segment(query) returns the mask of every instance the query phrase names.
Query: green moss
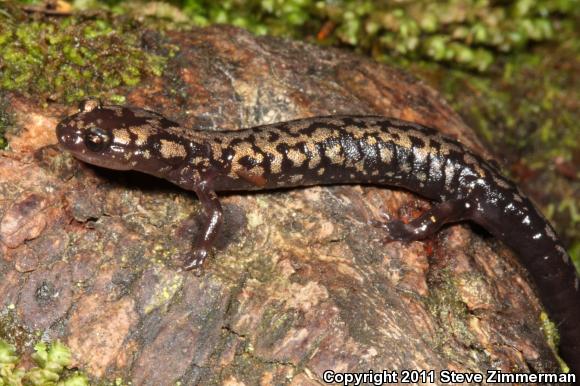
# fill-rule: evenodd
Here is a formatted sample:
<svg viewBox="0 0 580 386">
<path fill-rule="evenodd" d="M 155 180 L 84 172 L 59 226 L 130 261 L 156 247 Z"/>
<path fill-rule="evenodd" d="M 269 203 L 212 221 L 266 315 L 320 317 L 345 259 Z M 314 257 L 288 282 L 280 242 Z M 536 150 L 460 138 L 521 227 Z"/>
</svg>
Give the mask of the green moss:
<svg viewBox="0 0 580 386">
<path fill-rule="evenodd" d="M 71 354 L 69 349 L 58 341 L 48 345 L 44 343 L 38 343 L 35 347 L 35 353 L 31 356 L 36 366 L 28 369 L 19 366 L 20 360 L 16 352 L 16 348 L 5 341 L 0 339 L 0 385 L 3 386 L 33 385 L 78 386 L 90 385 L 88 379 L 84 374 L 78 372 L 74 372 L 65 376 L 66 368 L 71 365 Z"/>
<path fill-rule="evenodd" d="M 16 23 L 3 23 L 0 28 L 0 56 L 2 60 L 2 71 L 0 71 L 0 87 L 9 90 L 17 90 L 43 100 L 72 102 L 91 96 L 119 99 L 121 92 L 118 88 L 134 86 L 147 76 L 157 76 L 161 74 L 165 65 L 167 57 L 174 47 L 157 47 L 156 52 L 147 52 L 141 47 L 142 31 L 138 23 L 120 20 L 104 14 L 100 20 L 73 17 L 56 20 L 39 21 L 26 19 Z"/>
<path fill-rule="evenodd" d="M 446 341 L 450 337 L 454 337 L 463 341 L 466 346 L 474 345 L 475 341 L 470 331 L 468 324 L 469 313 L 457 290 L 457 285 L 447 271 L 439 272 L 440 276 L 438 285 L 432 285 L 429 296 L 426 301 L 430 312 L 435 318 L 440 320 L 439 326 L 439 330 L 436 335 L 438 340 L 435 344 L 441 351 L 447 355 L 456 355 L 446 350 L 447 345 Z"/>
<path fill-rule="evenodd" d="M 316 36 L 316 40 L 324 44 L 349 45 L 379 58 L 395 55 L 413 59 L 422 58 L 438 62 L 443 62 L 478 71 L 487 71 L 499 55 L 520 50 L 532 42 L 550 41 L 559 37 L 563 29 L 572 30 L 578 13 L 574 0 L 520 0 L 510 3 L 501 3 L 477 0 L 426 2 L 415 1 L 397 2 L 378 2 L 370 0 L 347 1 L 287 0 L 229 0 L 218 2 L 206 0 L 182 0 L 171 3 L 179 5 L 192 24 L 205 26 L 216 23 L 229 24 L 245 28 L 257 34 L 267 34 L 307 39 Z M 122 0 L 112 2 L 118 4 L 117 9 L 123 9 Z"/>
<path fill-rule="evenodd" d="M 551 321 L 546 313 L 542 312 L 540 315 L 540 320 L 542 325 L 542 329 L 547 340 L 548 344 L 553 351 L 561 367 L 563 372 L 568 373 L 570 370 L 567 364 L 559 357 L 557 348 L 559 345 L 560 338 L 558 332 L 557 326 Z"/>
<path fill-rule="evenodd" d="M 17 363 L 18 359 L 14 347 L 10 345 L 6 342 L 2 340 L 0 340 L 0 364 L 4 365 Z"/>
<path fill-rule="evenodd" d="M 4 386 L 5 385 L 10 386 L 14 385 L 18 385 L 20 380 L 24 375 L 24 371 L 16 368 L 16 366 L 19 360 L 16 354 L 16 350 L 13 346 L 2 340 L 0 340 L 0 385 Z"/>
</svg>

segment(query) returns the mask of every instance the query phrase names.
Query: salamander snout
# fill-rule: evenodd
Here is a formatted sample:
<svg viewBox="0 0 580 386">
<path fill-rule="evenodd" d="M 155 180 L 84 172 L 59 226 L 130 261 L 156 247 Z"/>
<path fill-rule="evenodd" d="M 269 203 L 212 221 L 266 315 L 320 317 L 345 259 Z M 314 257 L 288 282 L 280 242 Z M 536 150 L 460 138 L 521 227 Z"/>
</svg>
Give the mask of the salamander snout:
<svg viewBox="0 0 580 386">
<path fill-rule="evenodd" d="M 65 150 L 74 152 L 82 150 L 85 135 L 83 130 L 86 126 L 85 121 L 81 119 L 84 115 L 102 107 L 100 101 L 96 99 L 88 99 L 88 100 L 81 102 L 79 106 L 79 112 L 64 119 L 56 126 L 56 133 L 60 146 Z"/>
<path fill-rule="evenodd" d="M 138 108 L 112 105 L 103 105 L 94 100 L 89 100 L 81 104 L 79 112 L 63 119 L 56 127 L 56 133 L 61 147 L 80 160 L 94 165 L 117 170 L 137 170 L 156 175 L 161 170 L 165 170 L 185 162 L 188 154 L 188 147 L 179 139 L 169 133 L 168 129 L 178 127 L 177 123 L 173 122 L 154 112 Z"/>
<path fill-rule="evenodd" d="M 61 148 L 71 153 L 74 157 L 91 164 L 108 168 L 119 170 L 128 170 L 133 168 L 126 148 L 118 143 L 114 139 L 113 131 L 99 126 L 100 125 L 91 124 L 86 126 L 78 121 L 69 117 L 61 122 L 57 125 L 56 132 L 59 142 Z"/>
<path fill-rule="evenodd" d="M 69 125 L 68 119 L 65 119 L 58 124 L 56 128 L 56 133 L 60 146 L 65 150 L 74 151 L 75 147 L 77 147 L 82 144 L 82 135 L 81 131 L 74 128 Z"/>
</svg>

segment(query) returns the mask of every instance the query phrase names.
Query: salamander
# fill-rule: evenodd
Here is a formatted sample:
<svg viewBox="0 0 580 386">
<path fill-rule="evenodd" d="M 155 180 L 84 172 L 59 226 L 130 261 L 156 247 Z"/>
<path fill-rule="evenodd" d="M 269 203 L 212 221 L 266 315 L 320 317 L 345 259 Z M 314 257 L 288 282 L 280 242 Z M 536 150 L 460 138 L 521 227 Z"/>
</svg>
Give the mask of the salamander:
<svg viewBox="0 0 580 386">
<path fill-rule="evenodd" d="M 87 100 L 81 104 L 79 112 L 64 119 L 58 124 L 56 131 L 61 147 L 83 162 L 106 168 L 120 170 L 135 170 L 163 178 L 184 189 L 195 192 L 201 203 L 206 218 L 205 224 L 194 241 L 192 251 L 182 268 L 187 269 L 200 268 L 210 252 L 223 220 L 222 209 L 216 191 L 238 191 L 318 185 L 352 183 L 394 186 L 409 190 L 436 202 L 430 210 L 408 223 L 397 220 L 381 223 L 391 240 L 419 240 L 434 234 L 446 223 L 470 220 L 482 226 L 516 252 L 537 286 L 540 298 L 559 330 L 561 355 L 573 371 L 580 375 L 580 280 L 570 258 L 559 241 L 552 227 L 531 202 L 511 181 L 502 176 L 495 166 L 457 141 L 416 123 L 378 116 L 332 116 L 308 118 L 231 131 L 208 131 L 187 129 L 155 112 L 139 108 L 102 104 L 96 100 Z"/>
</svg>

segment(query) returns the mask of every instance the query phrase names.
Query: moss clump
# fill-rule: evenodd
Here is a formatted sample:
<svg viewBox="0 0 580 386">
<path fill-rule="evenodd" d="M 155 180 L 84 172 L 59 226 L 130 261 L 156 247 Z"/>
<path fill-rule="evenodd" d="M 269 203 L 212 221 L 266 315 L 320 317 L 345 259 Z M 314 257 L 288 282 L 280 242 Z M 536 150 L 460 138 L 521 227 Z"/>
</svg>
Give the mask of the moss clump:
<svg viewBox="0 0 580 386">
<path fill-rule="evenodd" d="M 559 346 L 560 338 L 558 333 L 556 324 L 550 320 L 546 313 L 542 312 L 540 315 L 540 321 L 542 325 L 542 329 L 547 340 L 548 344 L 553 351 L 557 358 L 561 368 L 563 372 L 568 373 L 570 370 L 567 364 L 559 357 L 557 347 Z"/>
<path fill-rule="evenodd" d="M 367 49 L 377 57 L 398 55 L 409 58 L 426 58 L 432 61 L 451 63 L 455 66 L 481 71 L 486 71 L 494 61 L 497 54 L 510 52 L 523 48 L 530 42 L 538 42 L 554 39 L 556 29 L 563 15 L 570 15 L 569 28 L 572 28 L 574 7 L 573 1 L 519 0 L 509 4 L 477 0 L 454 0 L 438 2 L 423 2 L 419 1 L 387 2 L 378 6 L 371 0 L 362 2 L 365 7 L 360 7 L 359 2 L 345 2 L 336 7 L 329 5 L 321 6 L 321 12 L 338 25 L 333 36 L 341 42 Z"/>
<path fill-rule="evenodd" d="M 519 0 L 509 3 L 485 0 L 450 0 L 434 2 L 417 1 L 379 2 L 371 0 L 345 1 L 295 0 L 226 0 L 218 2 L 207 0 L 182 0 L 170 1 L 170 5 L 161 3 L 151 4 L 137 8 L 130 2 L 126 4 L 123 0 L 100 0 L 101 4 L 121 13 L 130 12 L 172 20 L 179 25 L 192 24 L 202 26 L 218 23 L 239 26 L 257 34 L 266 34 L 316 40 L 320 43 L 355 47 L 379 59 L 394 56 L 413 59 L 424 58 L 430 61 L 447 63 L 472 70 L 487 71 L 498 55 L 517 51 L 533 42 L 540 42 L 561 39 L 561 30 L 573 30 L 579 13 L 575 0 Z M 90 0 L 82 3 L 84 7 L 93 8 L 98 7 L 99 0 Z"/>
<path fill-rule="evenodd" d="M 310 24 L 310 20 L 317 20 L 314 7 L 315 2 L 310 0 L 251 0 L 247 1 L 229 0 L 217 2 L 209 0 L 183 0 L 176 2 L 195 25 L 204 26 L 217 23 L 234 25 L 243 28 L 260 35 L 268 34 L 272 35 L 300 37 L 299 33 L 305 24 Z"/>
<path fill-rule="evenodd" d="M 473 345 L 475 342 L 474 338 L 468 327 L 469 312 L 464 302 L 462 301 L 457 289 L 457 283 L 453 280 L 448 272 L 445 270 L 440 272 L 431 284 L 430 295 L 426 300 L 429 311 L 436 319 L 441 320 L 434 344 L 438 347 L 443 349 L 447 346 L 446 341 L 450 337 L 454 337 L 462 341 L 467 345 Z M 443 350 L 446 355 L 451 355 L 451 353 Z"/>
<path fill-rule="evenodd" d="M 73 102 L 89 96 L 100 96 L 119 100 L 120 93 L 114 94 L 120 87 L 136 85 L 142 78 L 148 75 L 159 76 L 162 72 L 167 58 L 157 53 L 145 51 L 142 47 L 142 32 L 137 23 L 118 21 L 114 24 L 106 14 L 95 20 L 70 17 L 57 20 L 49 19 L 42 21 L 29 20 L 25 17 L 18 21 L 5 18 L 0 25 L 0 88 L 14 90 L 47 100 Z"/>
<path fill-rule="evenodd" d="M 0 386 L 40 385 L 45 386 L 85 386 L 89 385 L 88 378 L 83 373 L 75 372 L 63 378 L 66 367 L 70 366 L 71 362 L 71 354 L 69 349 L 58 341 L 48 345 L 39 342 L 35 347 L 35 352 L 32 356 L 33 362 L 38 365 L 27 370 L 18 366 L 20 360 L 14 347 L 5 341 L 0 339 Z"/>
<path fill-rule="evenodd" d="M 203 26 L 216 23 L 229 24 L 245 28 L 255 33 L 294 37 L 301 39 L 309 39 L 315 36 L 317 41 L 328 44 L 352 46 L 371 54 L 376 58 L 395 56 L 412 59 L 425 58 L 431 61 L 448 63 L 473 70 L 486 71 L 494 61 L 499 53 L 509 53 L 523 48 L 530 42 L 539 42 L 559 39 L 561 29 L 573 29 L 578 10 L 574 0 L 520 0 L 510 3 L 481 0 L 451 0 L 435 2 L 412 1 L 378 2 L 371 0 L 347 1 L 295 0 L 228 0 L 217 2 L 206 0 L 182 0 L 171 2 L 178 5 L 193 24 Z M 117 4 L 123 9 L 122 0 L 106 0 L 105 4 Z"/>
</svg>

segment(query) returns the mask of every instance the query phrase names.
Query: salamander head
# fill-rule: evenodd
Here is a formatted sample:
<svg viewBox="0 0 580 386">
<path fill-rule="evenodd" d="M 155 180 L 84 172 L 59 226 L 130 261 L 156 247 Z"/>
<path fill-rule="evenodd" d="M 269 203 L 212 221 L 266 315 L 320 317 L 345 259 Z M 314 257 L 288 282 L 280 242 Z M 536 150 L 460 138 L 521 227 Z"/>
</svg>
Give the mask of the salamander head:
<svg viewBox="0 0 580 386">
<path fill-rule="evenodd" d="M 81 103 L 79 112 L 64 119 L 57 125 L 56 132 L 61 147 L 70 152 L 77 158 L 91 164 L 115 170 L 136 170 L 155 175 L 183 162 L 187 156 L 187 147 L 177 138 L 165 130 L 178 127 L 178 123 L 173 122 L 154 112 L 137 108 L 132 108 L 120 106 L 103 106 L 96 100 L 88 100 Z"/>
</svg>

